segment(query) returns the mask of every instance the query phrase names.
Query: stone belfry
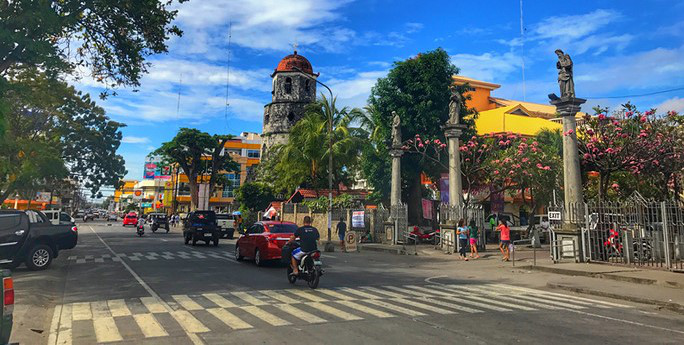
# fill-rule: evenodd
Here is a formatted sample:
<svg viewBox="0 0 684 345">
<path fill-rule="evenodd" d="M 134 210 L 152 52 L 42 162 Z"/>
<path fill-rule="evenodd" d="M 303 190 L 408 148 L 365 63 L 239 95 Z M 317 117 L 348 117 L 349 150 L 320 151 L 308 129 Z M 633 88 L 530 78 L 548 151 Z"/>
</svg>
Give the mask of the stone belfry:
<svg viewBox="0 0 684 345">
<path fill-rule="evenodd" d="M 293 54 L 288 55 L 281 60 L 272 75 L 272 102 L 264 106 L 264 113 L 262 135 L 263 142 L 262 147 L 262 157 L 266 157 L 270 148 L 275 145 L 286 144 L 290 130 L 304 115 L 305 108 L 310 103 L 314 102 L 316 98 L 316 84 L 315 79 L 320 74 L 314 74 L 311 63 L 304 57 L 298 54 L 296 49 Z"/>
</svg>

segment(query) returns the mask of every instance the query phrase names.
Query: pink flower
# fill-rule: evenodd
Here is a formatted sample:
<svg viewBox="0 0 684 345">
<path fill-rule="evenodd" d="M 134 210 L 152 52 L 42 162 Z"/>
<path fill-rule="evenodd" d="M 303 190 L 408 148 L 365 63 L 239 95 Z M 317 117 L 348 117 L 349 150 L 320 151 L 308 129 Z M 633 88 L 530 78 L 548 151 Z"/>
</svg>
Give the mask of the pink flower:
<svg viewBox="0 0 684 345">
<path fill-rule="evenodd" d="M 447 145 L 445 144 L 441 144 L 440 147 L 443 148 L 447 147 Z"/>
<path fill-rule="evenodd" d="M 494 170 L 493 173 L 494 174 L 496 175 L 500 173 L 499 172 L 498 170 Z"/>
<path fill-rule="evenodd" d="M 425 146 L 421 143 L 419 144 L 418 145 L 419 148 L 423 148 Z"/>
<path fill-rule="evenodd" d="M 626 111 L 626 116 L 629 117 L 630 117 L 634 114 L 633 113 L 632 111 L 628 111 L 627 113 Z"/>
<path fill-rule="evenodd" d="M 500 144 L 501 146 L 505 145 L 505 142 L 502 140 L 500 140 L 499 142 L 499 146 Z"/>
<path fill-rule="evenodd" d="M 607 148 L 605 151 L 606 153 L 611 154 L 615 153 L 615 150 L 612 148 Z"/>
<path fill-rule="evenodd" d="M 421 136 L 418 134 L 416 134 L 415 137 L 418 138 Z"/>
<path fill-rule="evenodd" d="M 642 116 L 640 119 L 641 124 L 642 123 L 645 123 L 647 121 L 647 117 L 646 116 Z"/>
<path fill-rule="evenodd" d="M 459 146 L 459 151 L 460 151 L 464 152 L 468 150 L 469 149 L 465 146 L 461 146 L 460 148 Z"/>
<path fill-rule="evenodd" d="M 528 159 L 530 158 L 522 158 L 522 162 L 525 163 L 530 160 Z"/>
<path fill-rule="evenodd" d="M 606 116 L 603 114 L 599 114 L 598 117 L 599 121 L 600 119 L 601 121 L 606 119 Z"/>
<path fill-rule="evenodd" d="M 542 169 L 543 167 L 544 166 L 540 163 L 537 163 L 536 166 L 537 168 Z"/>
<path fill-rule="evenodd" d="M 586 153 L 583 155 L 584 159 L 590 159 L 591 157 L 592 156 L 588 153 Z"/>
<path fill-rule="evenodd" d="M 544 165 L 543 170 L 548 170 L 546 171 L 551 170 L 550 166 L 545 166 Z"/>
<path fill-rule="evenodd" d="M 585 132 L 589 135 L 594 135 L 594 131 L 590 129 L 589 129 Z"/>
<path fill-rule="evenodd" d="M 514 175 L 514 171 L 512 170 L 510 170 L 509 173 L 509 175 Z"/>
<path fill-rule="evenodd" d="M 428 139 L 429 140 L 425 140 L 424 143 L 426 145 L 430 144 L 430 140 Z"/>
<path fill-rule="evenodd" d="M 620 188 L 618 187 L 620 186 L 616 183 L 613 183 L 611 186 L 611 188 L 616 189 Z"/>
</svg>

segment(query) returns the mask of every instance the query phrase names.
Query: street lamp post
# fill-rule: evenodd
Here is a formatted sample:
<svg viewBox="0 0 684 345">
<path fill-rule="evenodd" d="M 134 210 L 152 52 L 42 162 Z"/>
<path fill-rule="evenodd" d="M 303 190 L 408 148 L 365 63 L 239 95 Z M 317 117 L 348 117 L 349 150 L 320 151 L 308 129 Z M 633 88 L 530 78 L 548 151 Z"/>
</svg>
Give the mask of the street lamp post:
<svg viewBox="0 0 684 345">
<path fill-rule="evenodd" d="M 330 100 L 332 107 L 328 119 L 328 132 L 329 136 L 328 145 L 329 150 L 328 169 L 329 167 L 328 182 L 329 190 L 328 197 L 329 201 L 328 220 L 327 224 L 328 228 L 327 235 L 327 241 L 325 244 L 325 251 L 330 252 L 334 251 L 334 246 L 331 239 L 332 215 L 332 199 L 333 179 L 332 175 L 333 165 L 332 151 L 333 141 L 332 133 L 333 129 L 333 116 L 335 111 L 332 90 L 326 85 L 315 78 L 310 76 L 299 68 L 295 66 L 293 68 L 307 77 L 307 78 L 312 79 L 317 83 L 321 85 L 329 91 L 330 95 Z"/>
</svg>

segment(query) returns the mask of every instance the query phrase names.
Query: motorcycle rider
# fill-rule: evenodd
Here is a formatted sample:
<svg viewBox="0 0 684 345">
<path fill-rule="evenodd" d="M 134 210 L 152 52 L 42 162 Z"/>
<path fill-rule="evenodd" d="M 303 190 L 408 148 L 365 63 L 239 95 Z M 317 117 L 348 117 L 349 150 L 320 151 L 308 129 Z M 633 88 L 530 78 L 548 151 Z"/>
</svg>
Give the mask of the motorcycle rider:
<svg viewBox="0 0 684 345">
<path fill-rule="evenodd" d="M 138 218 L 137 229 L 142 229 L 144 232 L 144 228 L 145 220 L 143 217 L 140 217 Z"/>
<path fill-rule="evenodd" d="M 307 253 L 317 250 L 317 243 L 320 237 L 320 235 L 317 228 L 311 226 L 312 221 L 310 216 L 305 216 L 303 220 L 303 226 L 298 228 L 290 238 L 290 243 L 295 242 L 296 238 L 300 238 L 300 246 L 292 251 L 291 265 L 293 270 L 293 275 L 299 275 L 298 261 Z"/>
</svg>

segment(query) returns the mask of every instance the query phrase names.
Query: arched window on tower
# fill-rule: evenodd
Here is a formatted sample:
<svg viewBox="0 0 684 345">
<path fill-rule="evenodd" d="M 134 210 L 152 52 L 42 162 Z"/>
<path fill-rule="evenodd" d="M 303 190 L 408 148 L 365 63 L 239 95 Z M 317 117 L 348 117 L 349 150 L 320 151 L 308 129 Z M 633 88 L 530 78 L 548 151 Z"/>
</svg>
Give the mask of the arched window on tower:
<svg viewBox="0 0 684 345">
<path fill-rule="evenodd" d="M 310 91 L 310 81 L 311 80 L 307 79 L 305 81 L 305 91 L 308 92 Z"/>
<path fill-rule="evenodd" d="M 295 117 L 294 113 L 293 112 L 289 112 L 288 117 L 287 115 L 288 121 L 293 122 Z"/>
<path fill-rule="evenodd" d="M 285 84 L 284 86 L 286 94 L 291 94 L 292 88 L 292 79 L 289 77 L 288 76 L 285 80 Z"/>
<path fill-rule="evenodd" d="M 265 114 L 264 119 L 264 124 L 267 124 L 269 121 L 269 114 Z"/>
</svg>

